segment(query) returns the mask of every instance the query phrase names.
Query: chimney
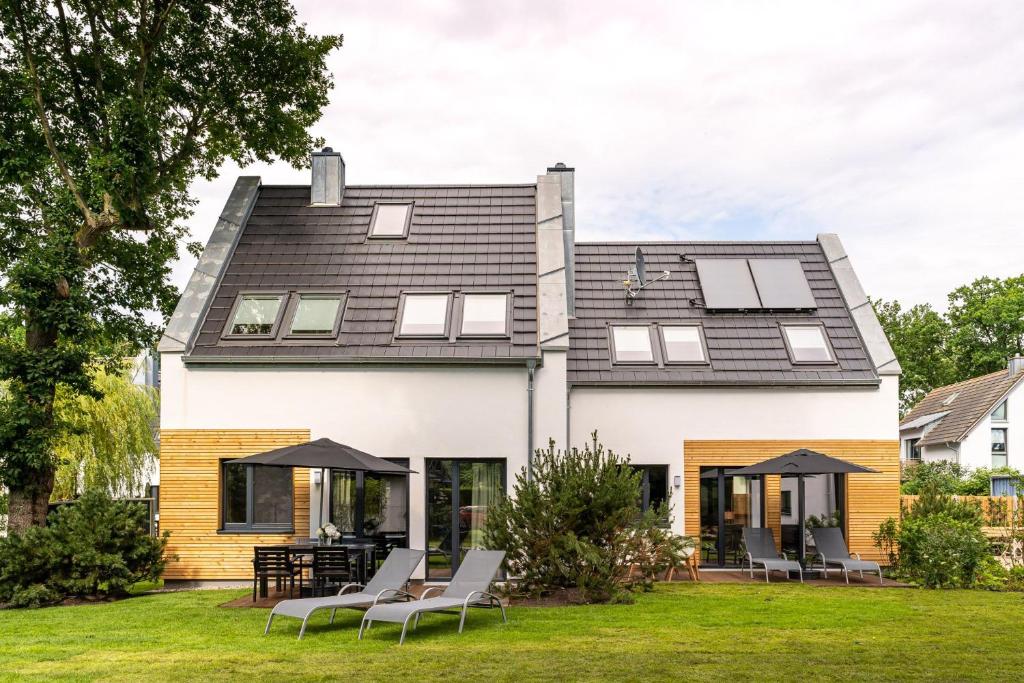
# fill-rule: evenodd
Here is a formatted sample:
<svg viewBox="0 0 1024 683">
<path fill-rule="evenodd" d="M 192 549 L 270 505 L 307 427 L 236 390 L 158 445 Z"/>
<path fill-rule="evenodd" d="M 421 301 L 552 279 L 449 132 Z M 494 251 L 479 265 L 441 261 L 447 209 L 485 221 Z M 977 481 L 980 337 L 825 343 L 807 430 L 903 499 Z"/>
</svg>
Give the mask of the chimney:
<svg viewBox="0 0 1024 683">
<path fill-rule="evenodd" d="M 1022 371 L 1024 371 L 1024 356 L 1018 354 L 1008 360 L 1008 366 L 1009 376 L 1014 377 Z"/>
<path fill-rule="evenodd" d="M 567 314 L 572 318 L 575 314 L 574 310 L 575 288 L 574 277 L 575 263 L 574 253 L 575 239 L 574 194 L 574 169 L 561 162 L 557 162 L 554 166 L 547 168 L 548 174 L 559 174 L 561 190 L 561 198 L 563 218 L 563 247 L 565 258 L 565 262 L 567 305 Z"/>
<path fill-rule="evenodd" d="M 330 147 L 324 147 L 322 151 L 312 153 L 311 164 L 312 169 L 311 192 L 311 204 L 321 206 L 337 206 L 341 205 L 345 184 L 345 163 L 340 153 L 336 152 Z"/>
</svg>

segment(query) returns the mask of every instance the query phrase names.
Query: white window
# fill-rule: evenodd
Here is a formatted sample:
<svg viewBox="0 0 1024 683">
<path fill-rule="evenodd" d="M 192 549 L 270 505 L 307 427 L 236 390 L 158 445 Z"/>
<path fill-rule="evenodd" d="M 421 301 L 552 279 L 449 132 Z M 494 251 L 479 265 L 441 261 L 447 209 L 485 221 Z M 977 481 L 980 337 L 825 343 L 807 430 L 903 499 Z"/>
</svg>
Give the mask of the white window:
<svg viewBox="0 0 1024 683">
<path fill-rule="evenodd" d="M 291 323 L 290 334 L 297 335 L 330 335 L 334 333 L 342 297 L 335 295 L 324 295 L 302 294 L 299 298 Z"/>
<path fill-rule="evenodd" d="M 404 303 L 399 331 L 399 335 L 424 336 L 445 336 L 446 330 L 449 294 L 407 294 L 404 298 Z"/>
<path fill-rule="evenodd" d="M 706 360 L 699 328 L 695 326 L 665 326 L 661 327 L 664 344 L 665 354 L 665 361 L 670 363 L 679 362 L 702 362 Z"/>
<path fill-rule="evenodd" d="M 279 295 L 243 295 L 240 299 L 234 313 L 229 331 L 230 335 L 257 335 L 262 336 L 271 335 L 274 331 L 283 297 Z"/>
<path fill-rule="evenodd" d="M 463 305 L 463 313 L 461 333 L 465 335 L 507 335 L 507 328 L 508 296 L 504 294 L 465 294 Z"/>
<path fill-rule="evenodd" d="M 1006 401 L 1002 401 L 991 414 L 991 419 L 994 421 L 1003 422 L 1007 421 L 1007 405 Z"/>
<path fill-rule="evenodd" d="M 654 362 L 650 332 L 648 326 L 613 326 L 612 330 L 614 358 L 615 362 L 624 363 L 635 363 Z"/>
<path fill-rule="evenodd" d="M 991 432 L 992 445 L 991 449 L 992 457 L 992 468 L 1006 467 L 1008 463 L 1007 438 L 1007 428 L 993 428 Z"/>
<path fill-rule="evenodd" d="M 833 362 L 833 358 L 822 328 L 818 326 L 783 326 L 793 362 L 800 363 Z"/>
<path fill-rule="evenodd" d="M 388 237 L 393 238 L 404 237 L 407 231 L 411 209 L 411 204 L 402 204 L 380 203 L 375 205 L 374 213 L 369 235 L 373 237 Z"/>
</svg>

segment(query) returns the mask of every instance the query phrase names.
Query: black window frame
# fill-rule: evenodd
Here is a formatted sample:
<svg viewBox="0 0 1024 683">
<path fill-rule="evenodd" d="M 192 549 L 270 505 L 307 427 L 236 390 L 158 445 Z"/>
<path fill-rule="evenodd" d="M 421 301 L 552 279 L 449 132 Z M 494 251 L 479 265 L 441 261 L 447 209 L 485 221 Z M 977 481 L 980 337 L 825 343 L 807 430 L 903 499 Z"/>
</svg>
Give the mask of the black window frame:
<svg viewBox="0 0 1024 683">
<path fill-rule="evenodd" d="M 336 339 L 339 335 L 347 301 L 347 291 L 315 290 L 302 290 L 292 292 L 287 303 L 287 309 L 284 319 L 288 324 L 281 324 L 281 339 L 286 340 L 329 340 Z M 338 299 L 338 305 L 332 330 L 325 333 L 293 333 L 291 329 L 300 304 L 303 298 L 316 299 Z"/>
<path fill-rule="evenodd" d="M 780 489 L 780 518 L 783 516 L 793 516 L 792 495 L 794 491 L 790 490 Z"/>
<path fill-rule="evenodd" d="M 780 333 L 789 357 L 792 364 L 798 366 L 835 366 L 839 364 L 837 355 L 828 334 L 828 330 L 823 323 L 803 322 L 779 322 Z M 787 328 L 815 328 L 819 330 L 829 356 L 829 360 L 797 360 L 796 355 L 786 332 Z"/>
<path fill-rule="evenodd" d="M 366 475 L 404 477 L 406 484 L 403 547 L 409 547 L 410 522 L 411 482 L 410 474 L 400 474 L 353 471 L 355 475 L 356 496 L 354 501 L 353 528 L 352 532 L 342 531 L 343 537 L 362 538 L 374 538 L 374 535 L 365 536 L 366 514 L 365 487 Z M 337 526 L 333 502 L 334 472 L 342 472 L 347 470 L 331 468 L 326 471 L 327 484 L 321 482 L 321 486 L 326 486 L 327 505 L 326 512 L 327 521 Z M 409 468 L 410 458 L 383 458 L 389 462 Z M 393 536 L 398 532 L 384 532 L 378 537 Z"/>
<path fill-rule="evenodd" d="M 378 200 L 374 202 L 366 237 L 369 240 L 383 240 L 400 241 L 407 240 L 411 230 L 411 223 L 415 206 L 414 200 Z M 374 227 L 378 216 L 378 207 L 381 205 L 404 205 L 409 207 L 406 215 L 404 228 L 402 234 L 384 235 L 377 235 L 373 234 Z"/>
<path fill-rule="evenodd" d="M 294 470 L 290 468 L 282 468 L 265 465 L 234 464 L 246 468 L 246 523 L 226 523 L 227 503 L 226 468 L 232 465 L 229 458 L 221 460 L 219 469 L 220 479 L 220 493 L 219 498 L 220 504 L 219 519 L 220 523 L 218 533 L 225 534 L 242 533 L 294 534 L 295 502 L 295 489 Z M 289 488 L 291 505 L 291 512 L 289 524 L 280 524 L 254 523 L 254 483 L 253 470 L 257 467 L 267 467 L 273 469 L 287 469 L 290 482 Z"/>
<path fill-rule="evenodd" d="M 651 471 L 656 468 L 664 472 L 665 488 L 662 500 L 666 506 L 671 505 L 671 495 L 670 470 L 669 464 L 638 464 L 630 463 L 630 467 L 634 470 L 642 473 L 641 484 L 641 497 L 640 504 L 641 512 L 645 512 L 651 508 Z M 662 528 L 669 528 L 671 521 L 671 511 L 666 507 L 665 517 L 659 520 L 658 526 Z"/>
<path fill-rule="evenodd" d="M 233 303 L 221 334 L 221 338 L 228 341 L 235 340 L 271 340 L 278 337 L 284 315 L 290 304 L 290 295 L 288 291 L 278 290 L 270 290 L 268 291 L 242 291 L 237 294 Z M 278 298 L 279 304 L 270 332 L 258 334 L 238 334 L 232 333 L 235 315 L 245 298 Z"/>
</svg>

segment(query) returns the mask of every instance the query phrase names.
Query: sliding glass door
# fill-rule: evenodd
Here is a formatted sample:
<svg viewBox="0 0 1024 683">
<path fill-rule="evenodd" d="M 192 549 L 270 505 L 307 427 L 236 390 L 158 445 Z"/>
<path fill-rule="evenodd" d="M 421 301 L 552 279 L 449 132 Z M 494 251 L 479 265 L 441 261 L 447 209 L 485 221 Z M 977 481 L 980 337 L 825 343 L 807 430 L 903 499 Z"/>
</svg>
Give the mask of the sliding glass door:
<svg viewBox="0 0 1024 683">
<path fill-rule="evenodd" d="M 391 475 L 340 470 L 332 470 L 330 474 L 330 501 L 329 518 L 345 536 L 386 538 L 395 545 L 407 547 L 408 531 L 408 509 L 409 491 L 407 475 Z M 408 466 L 408 460 L 394 459 L 394 463 Z"/>
<path fill-rule="evenodd" d="M 427 481 L 427 531 L 428 579 L 442 579 L 451 577 L 468 550 L 483 547 L 483 530 L 489 510 L 505 496 L 505 460 L 474 460 L 426 459 Z"/>
<path fill-rule="evenodd" d="M 702 561 L 721 566 L 738 566 L 743 556 L 742 543 L 742 528 L 747 527 L 761 527 L 763 522 L 764 506 L 762 481 L 757 477 L 732 476 L 730 468 L 701 467 L 700 482 L 700 513 L 702 553 Z"/>
</svg>

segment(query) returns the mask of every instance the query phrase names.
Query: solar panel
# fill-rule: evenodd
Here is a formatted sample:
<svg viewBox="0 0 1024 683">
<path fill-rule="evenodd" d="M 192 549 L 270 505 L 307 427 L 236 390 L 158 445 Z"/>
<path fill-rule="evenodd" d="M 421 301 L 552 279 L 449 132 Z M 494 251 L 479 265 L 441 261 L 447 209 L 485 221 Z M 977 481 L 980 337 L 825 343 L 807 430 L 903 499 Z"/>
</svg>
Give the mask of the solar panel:
<svg viewBox="0 0 1024 683">
<path fill-rule="evenodd" d="M 697 270 L 705 305 L 709 309 L 725 310 L 756 309 L 762 308 L 746 259 L 695 259 Z"/>
<path fill-rule="evenodd" d="M 763 309 L 816 309 L 816 303 L 799 259 L 749 259 L 749 266 Z"/>
</svg>

